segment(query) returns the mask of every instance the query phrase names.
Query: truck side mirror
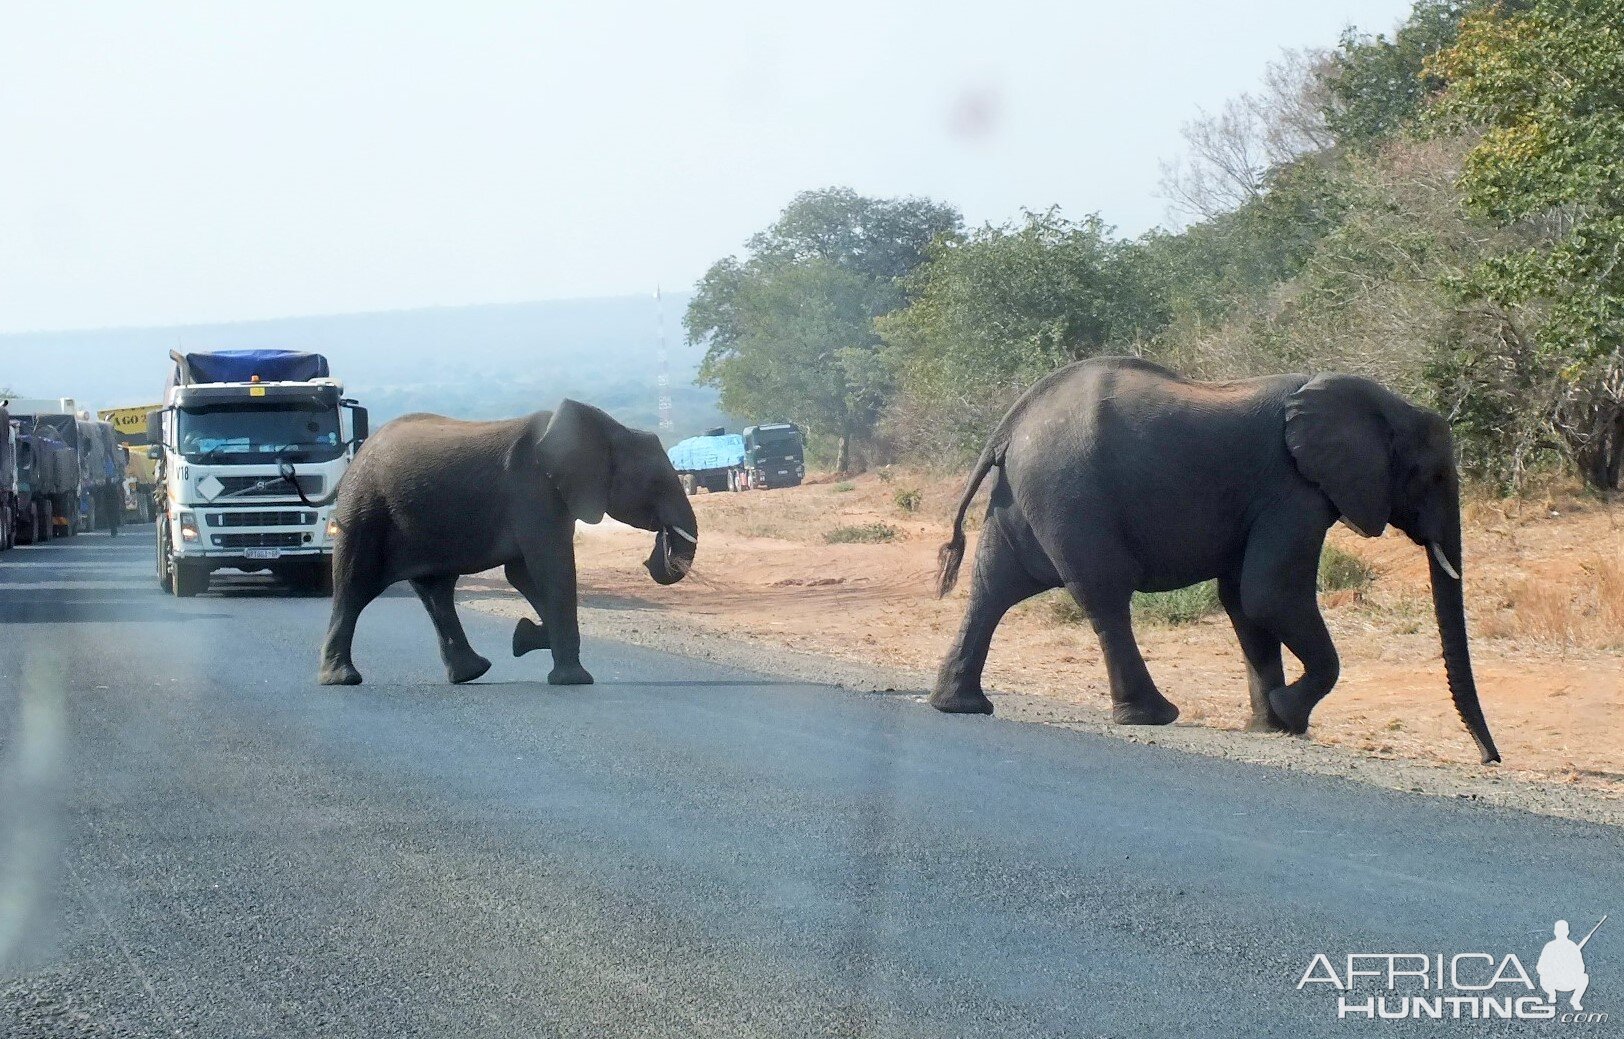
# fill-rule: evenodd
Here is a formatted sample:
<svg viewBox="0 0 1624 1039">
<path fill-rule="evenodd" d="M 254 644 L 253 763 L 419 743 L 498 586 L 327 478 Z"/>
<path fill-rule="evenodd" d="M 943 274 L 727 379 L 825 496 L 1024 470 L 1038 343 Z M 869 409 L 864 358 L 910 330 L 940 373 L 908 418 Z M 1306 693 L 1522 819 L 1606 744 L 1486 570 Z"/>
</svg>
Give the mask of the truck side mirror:
<svg viewBox="0 0 1624 1039">
<path fill-rule="evenodd" d="M 160 448 L 163 442 L 162 423 L 163 411 L 154 411 L 147 414 L 146 429 L 147 443 Z M 149 457 L 154 457 L 149 451 Z"/>
<path fill-rule="evenodd" d="M 154 460 L 158 460 L 162 458 L 162 448 L 157 445 L 149 445 L 146 449 L 145 455 L 149 459 Z"/>
<path fill-rule="evenodd" d="M 357 448 L 367 439 L 369 432 L 368 412 L 366 408 L 357 405 L 352 407 L 353 440 Z"/>
</svg>

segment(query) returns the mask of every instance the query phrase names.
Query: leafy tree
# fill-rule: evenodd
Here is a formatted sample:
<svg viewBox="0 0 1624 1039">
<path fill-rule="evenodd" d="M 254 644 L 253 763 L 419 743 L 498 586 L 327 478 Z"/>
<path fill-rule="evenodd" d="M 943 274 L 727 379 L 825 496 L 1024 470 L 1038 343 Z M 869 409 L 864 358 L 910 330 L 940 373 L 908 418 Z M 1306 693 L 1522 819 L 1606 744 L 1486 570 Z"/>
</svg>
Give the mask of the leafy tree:
<svg viewBox="0 0 1624 1039">
<path fill-rule="evenodd" d="M 1456 44 L 1429 63 L 1428 70 L 1451 81 L 1439 113 L 1481 126 L 1483 137 L 1467 158 L 1459 184 L 1470 208 L 1522 233 L 1526 241 L 1488 258 L 1457 284 L 1465 296 L 1538 312 L 1537 343 L 1563 366 L 1563 386 L 1549 415 L 1589 484 L 1600 488 L 1616 488 L 1624 460 L 1624 177 L 1618 158 L 1624 154 L 1624 23 L 1616 0 L 1537 0 L 1525 11 L 1486 9 L 1468 15 Z"/>
<path fill-rule="evenodd" d="M 923 259 L 935 238 L 958 230 L 961 217 L 950 207 L 921 198 L 870 199 L 841 187 L 797 195 L 772 226 L 748 239 L 748 258 L 729 257 L 715 263 L 702 279 L 683 319 L 690 341 L 707 345 L 698 380 L 719 387 L 725 411 L 754 419 L 793 419 L 814 437 L 835 439 L 835 467 L 844 472 L 853 465 L 853 447 L 871 440 L 877 415 L 890 390 L 890 374 L 879 355 L 874 320 L 905 302 L 904 279 Z"/>
<path fill-rule="evenodd" d="M 1362 34 L 1351 28 L 1345 31 L 1325 73 L 1329 96 L 1325 111 L 1326 125 L 1339 142 L 1362 147 L 1392 135 L 1414 121 L 1429 99 L 1444 87 L 1447 73 L 1427 60 L 1455 42 L 1463 15 L 1474 5 L 1468 0 L 1419 0 L 1404 23 L 1391 36 Z"/>
<path fill-rule="evenodd" d="M 1020 224 L 984 227 L 970 234 L 937 242 L 930 259 L 908 282 L 912 303 L 877 322 L 905 398 L 896 433 L 918 451 L 964 451 L 978 445 L 1012 398 L 1049 370 L 1104 351 L 1108 343 L 1127 339 L 1145 318 L 1136 285 L 1126 275 L 1123 247 L 1109 241 L 1106 228 L 1096 215 L 1070 222 L 1053 210 L 1027 214 Z"/>
<path fill-rule="evenodd" d="M 820 259 L 873 279 L 894 280 L 905 276 L 923 260 L 932 242 L 942 235 L 956 232 L 961 226 L 961 216 L 953 207 L 924 198 L 879 199 L 864 197 L 845 187 L 798 193 L 771 227 L 749 238 L 747 246 L 759 264 L 770 266 Z"/>
</svg>

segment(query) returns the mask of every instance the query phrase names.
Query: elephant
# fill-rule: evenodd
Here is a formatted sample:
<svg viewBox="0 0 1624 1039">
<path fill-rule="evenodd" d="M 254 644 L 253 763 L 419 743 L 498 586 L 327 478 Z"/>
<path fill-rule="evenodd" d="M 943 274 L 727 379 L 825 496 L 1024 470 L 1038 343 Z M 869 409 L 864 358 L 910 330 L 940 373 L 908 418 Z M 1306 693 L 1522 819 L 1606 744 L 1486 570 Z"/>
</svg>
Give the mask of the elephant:
<svg viewBox="0 0 1624 1039">
<path fill-rule="evenodd" d="M 334 514 L 337 529 L 333 560 L 333 609 L 320 657 L 319 683 L 351 686 L 363 681 L 350 656 L 358 614 L 390 584 L 409 580 L 432 618 L 448 679 L 461 684 L 484 675 L 491 663 L 471 648 L 456 615 L 453 594 L 459 576 L 503 566 L 507 580 L 533 606 L 543 623 L 519 619 L 511 642 L 514 656 L 550 647 L 554 664 L 547 680 L 554 685 L 592 684 L 593 678 L 580 664 L 574 536 L 576 522 L 598 523 L 606 514 L 628 525 L 656 533 L 654 550 L 645 565 L 656 583 L 673 584 L 688 574 L 697 550 L 698 529 L 693 509 L 656 435 L 625 427 L 598 408 L 567 399 L 555 410 L 510 420 L 474 422 L 421 413 L 395 418 L 369 439 L 340 483 Z"/>
<path fill-rule="evenodd" d="M 1223 382 L 1195 382 L 1139 357 L 1100 357 L 1058 369 L 1031 387 L 1000 420 L 973 468 L 939 559 L 937 595 L 952 590 L 965 552 L 964 516 L 982 481 L 996 467 L 985 526 L 975 558 L 967 610 L 928 700 L 944 713 L 992 713 L 980 683 L 993 631 L 1010 607 L 1045 590 L 1064 587 L 1086 613 L 1102 647 L 1116 724 L 1169 725 L 1180 712 L 1156 687 L 1136 643 L 1129 610 L 1132 593 L 1173 590 L 1213 578 L 1245 658 L 1251 704 L 1250 729 L 1306 733 L 1311 711 L 1339 679 L 1340 661 L 1318 607 L 1316 581 L 1324 537 L 1339 517 L 1364 537 L 1378 537 L 1389 523 L 1427 550 L 1433 599 L 1450 693 L 1486 764 L 1501 760 L 1480 707 L 1470 662 L 1463 599 L 1459 481 L 1448 422 L 1369 379 L 1345 374 L 1292 374 Z M 1301 678 L 1285 682 L 1282 645 L 1303 664 Z"/>
</svg>

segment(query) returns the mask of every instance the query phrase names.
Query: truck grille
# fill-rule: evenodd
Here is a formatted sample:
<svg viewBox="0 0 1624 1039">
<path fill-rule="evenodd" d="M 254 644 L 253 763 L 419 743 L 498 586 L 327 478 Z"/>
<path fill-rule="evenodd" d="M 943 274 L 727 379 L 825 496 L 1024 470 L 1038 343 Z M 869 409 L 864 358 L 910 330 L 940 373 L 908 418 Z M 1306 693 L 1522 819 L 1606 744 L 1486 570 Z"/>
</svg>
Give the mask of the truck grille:
<svg viewBox="0 0 1624 1039">
<path fill-rule="evenodd" d="M 235 511 L 209 514 L 205 514 L 205 521 L 209 526 L 222 527 L 259 527 L 272 526 L 313 525 L 316 521 L 316 514 L 312 512 L 290 511 Z"/>
<path fill-rule="evenodd" d="M 216 547 L 229 548 L 287 548 L 300 547 L 304 544 L 306 535 L 295 532 L 271 532 L 269 533 L 238 533 L 213 536 L 212 540 Z"/>
<path fill-rule="evenodd" d="M 291 484 L 274 476 L 218 476 L 222 488 L 219 495 L 233 494 L 243 498 L 277 496 L 284 497 L 294 495 L 295 491 Z M 296 477 L 299 488 L 308 496 L 319 495 L 324 489 L 324 478 L 318 475 Z M 263 480 L 267 486 L 256 490 L 252 488 Z"/>
</svg>

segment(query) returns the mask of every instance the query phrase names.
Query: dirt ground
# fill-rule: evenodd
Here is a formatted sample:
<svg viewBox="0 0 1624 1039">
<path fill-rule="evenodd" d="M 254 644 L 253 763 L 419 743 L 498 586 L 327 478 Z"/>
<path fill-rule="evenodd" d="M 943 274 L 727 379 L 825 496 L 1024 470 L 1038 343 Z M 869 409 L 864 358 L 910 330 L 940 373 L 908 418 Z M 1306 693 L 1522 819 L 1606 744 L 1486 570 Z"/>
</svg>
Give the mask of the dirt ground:
<svg viewBox="0 0 1624 1039">
<path fill-rule="evenodd" d="M 1466 572 L 1474 665 L 1483 706 L 1506 763 L 1485 771 L 1448 698 L 1422 551 L 1398 533 L 1370 541 L 1337 527 L 1331 542 L 1370 565 L 1375 576 L 1365 588 L 1324 593 L 1321 601 L 1344 663 L 1340 685 L 1316 710 L 1308 741 L 1345 765 L 1335 771 L 1356 775 L 1359 762 L 1373 759 L 1406 766 L 1398 785 L 1419 776 L 1449 778 L 1558 795 L 1557 813 L 1611 819 L 1624 807 L 1624 507 L 1560 491 L 1517 502 L 1481 501 L 1467 505 Z M 787 647 L 809 658 L 887 669 L 902 690 L 922 691 L 962 617 L 966 584 L 942 601 L 932 595 L 935 558 L 959 490 L 957 480 L 883 471 L 847 481 L 694 498 L 702 535 L 697 565 L 689 580 L 664 588 L 654 585 L 640 565 L 652 542 L 648 534 L 611 524 L 581 529 L 577 547 L 586 625 L 623 638 L 671 646 L 710 632 L 713 643 Z M 1222 612 L 1187 624 L 1141 623 L 1139 641 L 1161 689 L 1183 712 L 1173 730 L 1115 730 L 1125 738 L 1180 744 L 1205 752 L 1273 761 L 1286 738 L 1240 733 L 1249 711 L 1241 656 Z M 1110 699 L 1093 631 L 1051 594 L 1012 610 L 994 640 L 985 686 L 1017 695 L 993 698 L 1003 713 L 1073 723 L 1104 730 Z M 523 611 L 496 577 L 469 581 L 476 605 L 510 614 Z M 892 537 L 884 543 L 827 543 L 832 532 L 877 524 L 891 528 L 845 531 L 845 536 Z M 1446 783 L 1437 792 L 1476 797 L 1478 787 Z M 1232 733 L 1203 742 L 1199 729 Z"/>
</svg>

